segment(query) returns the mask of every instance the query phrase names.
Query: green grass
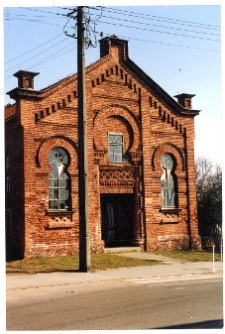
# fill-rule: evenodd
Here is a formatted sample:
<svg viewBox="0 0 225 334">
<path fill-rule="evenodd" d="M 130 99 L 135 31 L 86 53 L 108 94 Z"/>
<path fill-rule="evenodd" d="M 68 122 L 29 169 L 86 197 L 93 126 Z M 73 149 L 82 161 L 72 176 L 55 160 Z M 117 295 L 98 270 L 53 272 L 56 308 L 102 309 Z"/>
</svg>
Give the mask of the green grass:
<svg viewBox="0 0 225 334">
<path fill-rule="evenodd" d="M 182 261 L 188 261 L 195 262 L 200 261 L 207 262 L 212 261 L 212 257 L 213 257 L 212 251 L 201 251 L 183 250 L 157 250 L 150 253 L 167 256 L 172 258 L 181 260 Z M 215 251 L 214 257 L 214 261 L 221 261 L 221 258 L 220 253 L 216 252 Z"/>
<path fill-rule="evenodd" d="M 23 271 L 32 272 L 39 272 L 62 271 L 75 271 L 79 269 L 79 256 L 75 254 L 75 256 L 55 257 L 48 258 L 44 257 L 40 257 L 29 259 L 24 259 L 15 261 L 11 261 L 6 263 L 6 269 L 7 273 L 14 272 L 19 272 Z M 149 261 L 115 255 L 106 253 L 99 253 L 97 254 L 91 254 L 91 271 L 112 269 L 143 266 L 149 266 L 154 265 L 162 263 L 158 261 Z"/>
<path fill-rule="evenodd" d="M 48 257 L 40 257 L 28 259 L 24 259 L 15 261 L 10 261 L 6 262 L 6 269 L 7 273 L 20 272 L 40 272 L 63 271 L 77 271 L 79 268 L 79 255 L 74 256 L 54 257 L 46 258 Z M 151 260 L 143 260 L 139 259 L 120 256 L 110 253 L 99 253 L 97 254 L 91 254 L 91 271 L 103 270 L 121 268 L 135 267 L 142 266 L 150 266 L 160 264 L 163 262 Z M 189 251 L 182 250 L 166 251 L 162 251 L 159 250 L 150 252 L 153 254 L 164 255 L 173 258 L 179 259 L 182 261 L 189 261 L 194 262 L 199 261 L 203 261 L 207 262 L 212 261 L 212 252 L 204 251 Z M 221 261 L 220 253 L 215 253 L 214 261 Z"/>
</svg>

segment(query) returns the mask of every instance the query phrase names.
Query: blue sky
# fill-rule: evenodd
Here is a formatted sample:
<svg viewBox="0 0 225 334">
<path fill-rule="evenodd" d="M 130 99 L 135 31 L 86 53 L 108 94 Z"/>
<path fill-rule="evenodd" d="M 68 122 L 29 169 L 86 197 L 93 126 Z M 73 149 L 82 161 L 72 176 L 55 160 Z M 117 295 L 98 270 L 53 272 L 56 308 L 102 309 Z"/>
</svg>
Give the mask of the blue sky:
<svg viewBox="0 0 225 334">
<path fill-rule="evenodd" d="M 132 6 L 127 5 L 119 6 L 115 1 L 112 5 L 99 3 L 103 8 L 102 10 L 91 3 L 86 2 L 87 5 L 95 8 L 90 10 L 90 18 L 96 24 L 89 27 L 97 33 L 91 33 L 93 43 L 101 38 L 99 32 L 103 32 L 103 37 L 113 34 L 129 41 L 129 57 L 140 67 L 172 97 L 179 93 L 197 94 L 193 99 L 193 109 L 201 110 L 200 115 L 195 118 L 195 129 L 196 133 L 195 146 L 195 157 L 203 156 L 215 163 L 222 163 L 222 149 L 221 72 L 221 3 L 195 2 L 190 1 L 178 6 L 176 2 L 167 2 L 168 6 L 159 1 L 155 6 L 148 0 L 148 5 Z M 12 75 L 20 69 L 41 73 L 35 78 L 35 89 L 42 89 L 77 71 L 76 39 L 66 36 L 65 31 L 70 35 L 77 32 L 73 28 L 75 20 L 68 20 L 67 14 L 74 6 L 69 0 L 66 6 L 57 1 L 39 2 L 32 1 L 32 8 L 29 1 L 20 1 L 20 8 L 9 2 L 3 4 L 4 44 L 4 103 L 15 103 L 5 93 L 17 86 L 17 79 Z M 99 46 L 97 42 L 97 47 L 86 49 L 86 66 L 99 59 Z"/>
</svg>

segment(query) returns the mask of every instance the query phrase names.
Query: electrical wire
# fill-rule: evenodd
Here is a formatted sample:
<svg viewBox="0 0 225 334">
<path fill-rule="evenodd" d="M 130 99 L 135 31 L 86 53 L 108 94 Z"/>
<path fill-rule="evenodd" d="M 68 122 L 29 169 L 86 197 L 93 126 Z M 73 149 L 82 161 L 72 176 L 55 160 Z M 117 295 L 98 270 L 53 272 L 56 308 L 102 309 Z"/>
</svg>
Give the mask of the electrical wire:
<svg viewBox="0 0 225 334">
<path fill-rule="evenodd" d="M 219 34 L 215 34 L 207 32 L 198 31 L 194 30 L 182 29 L 177 27 L 173 27 L 165 26 L 149 23 L 136 21 L 132 21 L 124 18 L 112 17 L 104 15 L 100 15 L 103 17 L 115 20 L 137 24 L 150 26 L 157 27 L 165 29 L 169 29 L 174 30 L 183 31 L 196 34 L 202 34 L 206 35 L 208 34 L 212 36 L 220 36 Z M 119 26 L 128 27 L 134 29 L 139 29 L 146 30 L 148 29 L 138 27 L 134 27 L 130 26 L 121 25 Z M 43 16 L 41 21 L 39 18 L 38 22 L 36 19 L 30 20 L 30 19 L 27 21 L 32 21 L 38 23 L 36 22 L 42 23 L 44 24 L 43 20 Z M 154 32 L 162 33 L 162 34 L 167 32 L 160 31 L 156 31 L 149 29 L 149 31 Z M 106 22 L 100 21 L 101 23 L 106 24 L 114 24 L 115 26 L 115 23 Z M 27 20 L 27 19 L 19 17 L 18 19 L 23 20 Z M 189 37 L 191 36 L 181 35 L 180 36 L 185 37 Z M 6 20 L 12 20 L 12 18 L 6 18 Z M 53 14 L 60 15 L 59 13 L 51 13 Z M 45 21 L 47 18 L 47 20 L 50 18 L 44 17 Z M 175 35 L 179 36 L 179 34 L 175 34 Z M 208 29 L 209 29 L 209 27 L 205 28 Z M 28 9 L 30 8 L 26 8 L 24 9 Z M 50 24 L 49 22 L 46 24 Z M 196 38 L 198 37 L 194 37 L 192 38 Z M 206 40 L 210 40 L 212 39 L 208 39 Z M 120 15 L 122 15 L 121 12 Z M 40 10 L 35 10 L 38 11 Z M 40 11 L 43 12 L 45 11 Z M 199 27 L 202 28 L 204 27 Z M 219 40 L 214 40 L 217 41 Z"/>
<path fill-rule="evenodd" d="M 200 28 L 209 29 L 211 26 L 214 31 L 218 26 L 203 25 L 203 24 L 166 18 L 159 17 L 116 9 L 113 9 L 109 7 L 87 7 L 91 16 L 90 10 L 103 10 L 110 13 L 119 14 L 126 17 L 123 21 L 128 22 L 132 24 L 137 24 L 150 26 L 153 24 L 128 20 L 127 16 L 132 17 L 144 19 L 158 20 L 172 24 L 185 24 L 195 26 L 198 24 Z M 188 36 L 188 35 L 155 30 L 136 26 L 119 24 L 114 22 L 106 22 L 102 21 L 101 15 L 97 15 L 99 16 L 95 23 L 105 24 L 109 26 L 113 25 L 125 27 L 131 29 L 136 29 L 144 31 L 150 31 L 154 33 L 167 34 L 182 37 L 192 38 L 203 39 L 208 41 L 219 42 L 219 40 L 215 39 L 193 36 Z M 188 48 L 196 49 L 206 51 L 210 51 L 219 52 L 216 50 L 198 47 L 181 45 L 170 43 L 166 43 L 162 42 L 136 38 L 132 37 L 120 37 L 131 40 L 142 41 L 157 44 Z M 22 15 L 11 15 L 10 17 L 7 13 L 5 20 L 10 20 L 21 19 L 30 22 L 40 23 L 53 25 L 48 22 L 43 22 L 43 20 L 49 20 L 49 18 L 45 16 L 37 16 L 40 18 L 38 20 L 34 19 L 33 20 L 29 19 L 21 18 Z M 52 39 L 40 45 L 29 51 L 6 62 L 5 65 L 10 63 L 26 55 L 31 52 L 36 50 L 49 43 L 55 39 L 61 36 L 60 34 Z M 24 9 L 31 10 L 42 13 L 56 15 L 59 19 L 64 18 L 69 16 L 64 14 L 46 11 L 38 9 L 26 7 L 18 7 Z M 53 47 L 48 47 L 48 48 L 23 62 L 5 71 L 8 72 L 14 68 L 19 66 L 24 63 L 39 56 L 42 53 L 50 50 Z M 38 64 L 41 64 L 49 59 L 54 59 L 56 52 L 43 60 L 31 66 L 32 67 Z M 93 32 L 96 34 L 101 33 L 96 31 L 95 26 L 93 30 L 90 26 L 88 29 L 88 37 Z M 184 31 L 196 34 L 197 33 L 208 34 L 205 32 L 191 31 L 187 29 Z M 171 27 L 159 26 L 164 29 L 170 29 L 183 30 L 183 29 Z M 67 7 L 53 7 L 58 8 L 65 10 L 74 10 L 74 7 L 71 8 Z M 104 15 L 104 17 L 109 18 L 115 20 L 121 20 L 121 18 L 115 17 L 116 18 L 109 17 Z M 64 54 L 71 50 L 61 53 Z M 217 36 L 218 35 L 210 34 L 209 35 Z M 158 26 L 157 24 L 152 26 Z M 53 24 L 57 26 L 59 25 L 55 24 Z M 59 45 L 60 43 L 56 44 Z M 60 52 L 61 50 L 57 51 Z M 90 18 L 89 21 L 90 24 Z"/>
<path fill-rule="evenodd" d="M 159 21 L 161 21 L 173 24 L 185 25 L 189 26 L 193 26 L 206 29 L 221 29 L 219 28 L 221 27 L 208 24 L 204 24 L 202 23 L 183 20 L 173 19 L 165 17 L 158 16 L 140 13 L 136 12 L 128 11 L 123 9 L 123 10 L 116 8 L 107 7 L 99 6 L 91 7 L 93 6 L 86 6 L 84 7 L 89 8 L 95 10 L 103 10 L 106 12 L 117 14 L 127 17 L 128 16 L 145 19 L 150 20 L 148 19 Z M 38 9 L 31 8 L 27 7 L 21 7 L 19 8 L 37 11 L 44 13 L 48 13 L 58 15 L 67 16 L 67 13 L 66 15 L 64 14 L 48 12 Z M 73 7 L 58 7 L 54 6 L 52 7 L 57 8 L 65 10 L 71 10 L 75 8 Z"/>
<path fill-rule="evenodd" d="M 173 33 L 169 32 L 161 31 L 150 29 L 142 28 L 138 27 L 134 27 L 126 25 L 116 23 L 112 22 L 108 23 L 109 22 L 105 22 L 101 20 L 100 19 L 100 23 L 106 24 L 109 25 L 121 26 L 122 27 L 133 29 L 146 31 L 150 31 L 154 33 L 159 33 L 164 34 L 177 36 L 182 37 L 184 37 L 196 39 L 200 39 L 209 41 L 213 41 L 220 42 L 220 40 L 218 39 L 214 39 L 201 37 L 197 36 L 193 36 L 182 34 Z"/>
<path fill-rule="evenodd" d="M 124 36 L 119 35 L 118 37 L 122 39 L 136 40 L 137 41 L 142 42 L 146 42 L 156 44 L 171 46 L 182 48 L 192 49 L 206 51 L 218 52 L 217 50 L 204 48 L 197 47 L 186 45 L 182 45 L 170 43 L 166 43 L 157 41 L 148 40 L 144 39 L 135 38 L 131 36 L 130 37 Z"/>
<path fill-rule="evenodd" d="M 175 27 L 163 26 L 155 24 L 148 23 L 142 22 L 133 21 L 125 19 L 115 18 L 108 16 L 103 15 L 101 16 L 107 18 L 120 21 L 133 23 L 137 24 L 150 26 L 162 28 L 166 29 L 170 29 L 174 30 L 183 31 L 191 33 L 200 34 L 208 34 L 214 36 L 220 36 L 220 34 L 216 34 L 205 32 L 193 30 L 183 29 Z"/>
<path fill-rule="evenodd" d="M 41 12 L 47 14 L 45 13 L 53 15 L 67 16 L 67 14 L 54 13 L 50 11 L 46 11 L 48 12 L 39 9 L 27 7 L 20 7 L 18 8 L 25 9 L 32 11 Z M 50 6 L 49 8 L 51 8 Z"/>
<path fill-rule="evenodd" d="M 66 40 L 65 37 L 62 41 L 57 43 L 52 46 L 49 47 L 43 51 L 42 51 L 39 53 L 30 58 L 27 59 L 18 65 L 21 65 L 37 57 L 45 52 L 46 52 L 58 45 L 63 43 L 69 39 L 67 38 Z M 16 65 L 11 68 L 5 71 L 5 73 L 6 73 L 15 68 L 19 66 L 17 65 Z M 71 43 L 70 44 L 71 46 Z"/>
<path fill-rule="evenodd" d="M 34 19 L 36 20 L 21 18 L 16 18 L 18 20 L 31 22 L 44 24 L 54 26 L 63 27 L 60 25 L 47 22 L 43 22 L 43 20 L 38 20 Z M 14 19 L 12 18 L 7 18 L 4 20 L 9 21 L 15 20 L 15 18 Z"/>
<path fill-rule="evenodd" d="M 61 34 L 59 35 L 58 35 L 51 39 L 45 42 L 30 50 L 14 58 L 13 58 L 10 60 L 4 63 L 6 65 L 24 56 L 24 55 L 28 55 L 27 54 L 32 52 L 47 44 L 60 37 L 62 37 L 62 34 Z"/>
<path fill-rule="evenodd" d="M 61 50 L 60 50 L 53 55 L 55 56 L 51 55 L 40 61 L 39 62 L 32 65 L 25 69 L 27 70 L 34 67 L 38 65 L 41 65 L 56 58 L 60 57 L 65 54 L 70 52 L 76 50 L 76 48 L 74 45 L 72 48 L 66 51 L 64 51 L 60 53 Z M 70 46 L 72 45 L 68 45 L 68 46 L 63 49 L 65 49 L 69 47 Z M 58 55 L 56 54 L 59 53 Z"/>
<path fill-rule="evenodd" d="M 182 24 L 189 25 L 194 25 L 202 28 L 209 29 L 221 29 L 219 28 L 221 27 L 212 25 L 194 22 L 183 20 L 174 19 L 156 16 L 154 15 L 143 14 L 129 11 L 110 8 L 111 7 L 102 7 L 102 10 L 107 10 L 105 11 L 112 12 L 118 14 L 127 16 L 127 15 L 141 18 L 159 20 L 165 22 L 169 22 L 175 24 L 179 24 L 184 25 Z M 92 7 L 92 9 L 99 9 L 96 7 Z"/>
<path fill-rule="evenodd" d="M 195 38 L 204 39 L 209 41 L 213 41 L 220 42 L 220 40 L 218 39 L 207 38 L 194 36 L 186 35 L 184 34 L 172 33 L 164 31 L 142 28 L 134 26 L 127 25 L 121 24 L 117 24 L 114 22 L 107 22 L 100 20 L 99 23 L 100 23 L 108 25 L 118 25 L 122 27 L 140 30 L 146 31 L 150 31 L 154 33 L 166 34 L 170 34 L 176 36 L 191 38 Z M 183 30 L 184 29 L 179 28 L 160 26 L 153 24 L 153 26 L 158 27 L 160 27 L 164 29 L 174 29 L 182 31 L 189 32 L 196 34 L 207 34 L 207 32 L 199 32 L 195 30 L 193 31 L 194 30 L 191 31 L 187 29 Z M 126 19 L 123 19 L 123 21 L 129 22 L 137 24 L 143 24 L 152 26 L 152 24 L 141 22 L 130 21 Z M 51 12 L 47 12 L 30 8 L 25 7 L 25 9 L 33 10 L 42 12 L 47 13 Z M 105 17 L 110 18 L 114 20 L 122 20 L 117 17 L 115 18 L 105 16 Z M 209 35 L 214 36 L 219 36 L 212 33 L 209 33 Z M 55 15 L 61 15 L 58 13 L 50 13 Z M 43 21 L 33 21 L 35 22 L 44 23 Z M 97 8 L 97 7 L 93 9 L 101 10 Z M 118 12 L 118 10 L 115 11 Z M 63 16 L 65 16 L 64 13 Z M 68 15 L 69 14 L 65 15 L 68 16 Z"/>
<path fill-rule="evenodd" d="M 41 65 L 45 63 L 61 56 L 72 51 L 76 50 L 76 46 L 74 44 L 73 47 L 70 49 L 66 51 L 64 51 L 60 53 L 61 50 L 58 50 L 58 51 L 53 54 L 55 55 L 50 55 L 36 63 L 24 69 L 27 70 L 28 70 L 35 67 L 36 66 Z M 13 77 L 13 75 L 11 75 L 7 77 L 3 80 L 8 80 L 8 79 Z M 71 44 L 69 45 L 64 48 L 64 50 L 70 46 L 71 46 Z"/>
</svg>

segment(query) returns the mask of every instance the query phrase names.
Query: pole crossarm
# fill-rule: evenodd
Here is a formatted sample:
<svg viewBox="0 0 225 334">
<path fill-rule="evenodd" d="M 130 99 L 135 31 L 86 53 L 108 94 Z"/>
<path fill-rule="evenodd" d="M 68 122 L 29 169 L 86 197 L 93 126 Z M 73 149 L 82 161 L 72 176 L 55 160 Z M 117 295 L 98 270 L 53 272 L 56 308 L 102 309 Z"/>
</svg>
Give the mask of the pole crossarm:
<svg viewBox="0 0 225 334">
<path fill-rule="evenodd" d="M 63 31 L 66 36 L 78 39 L 78 36 L 75 31 L 74 33 L 69 33 L 67 28 L 77 31 L 77 27 L 78 15 L 79 10 L 82 10 L 83 14 L 82 18 L 83 22 L 82 21 L 84 32 L 84 45 L 86 50 L 90 47 L 97 47 L 97 37 L 96 37 L 98 33 L 96 30 L 96 23 L 99 19 L 101 17 L 101 13 L 99 16 L 96 20 L 91 20 L 91 15 L 89 11 L 91 7 L 85 6 L 77 6 L 73 11 L 67 14 L 68 19 L 67 23 L 63 26 Z M 74 23 L 76 24 L 71 25 L 71 20 L 71 19 L 77 22 Z M 102 37 L 102 31 L 98 34 Z M 87 13 L 84 12 L 84 9 L 87 9 Z M 69 24 L 72 26 L 69 27 Z M 93 29 L 92 27 L 93 24 Z"/>
</svg>

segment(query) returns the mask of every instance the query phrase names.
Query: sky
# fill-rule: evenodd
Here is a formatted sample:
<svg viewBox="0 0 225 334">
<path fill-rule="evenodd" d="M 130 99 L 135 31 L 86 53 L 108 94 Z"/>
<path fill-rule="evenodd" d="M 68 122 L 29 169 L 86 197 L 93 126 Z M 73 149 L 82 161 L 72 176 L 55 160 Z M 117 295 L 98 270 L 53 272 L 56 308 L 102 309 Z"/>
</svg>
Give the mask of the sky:
<svg viewBox="0 0 225 334">
<path fill-rule="evenodd" d="M 222 71 L 221 56 L 221 18 L 222 2 L 179 2 L 158 2 L 155 6 L 148 0 L 148 7 L 140 2 L 139 6 L 119 5 L 114 1 L 112 5 L 101 3 L 97 6 L 87 1 L 86 17 L 90 17 L 90 23 L 87 27 L 93 46 L 85 51 L 86 66 L 99 60 L 99 40 L 104 37 L 114 34 L 118 37 L 129 41 L 129 57 L 171 96 L 181 93 L 196 94 L 192 101 L 192 109 L 201 110 L 200 114 L 195 117 L 195 158 L 203 157 L 216 164 L 222 165 L 222 109 L 221 76 Z M 5 93 L 17 87 L 17 79 L 12 75 L 19 70 L 27 70 L 41 73 L 35 79 L 35 90 L 42 89 L 72 74 L 77 72 L 77 55 L 76 38 L 72 37 L 76 33 L 75 20 L 67 16 L 75 7 L 69 0 L 66 6 L 61 2 L 55 1 L 37 2 L 21 1 L 19 8 L 7 1 L 3 6 L 4 84 L 4 104 L 15 102 Z"/>
</svg>

